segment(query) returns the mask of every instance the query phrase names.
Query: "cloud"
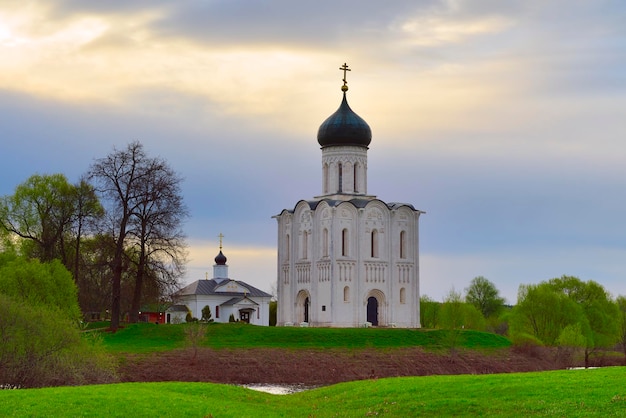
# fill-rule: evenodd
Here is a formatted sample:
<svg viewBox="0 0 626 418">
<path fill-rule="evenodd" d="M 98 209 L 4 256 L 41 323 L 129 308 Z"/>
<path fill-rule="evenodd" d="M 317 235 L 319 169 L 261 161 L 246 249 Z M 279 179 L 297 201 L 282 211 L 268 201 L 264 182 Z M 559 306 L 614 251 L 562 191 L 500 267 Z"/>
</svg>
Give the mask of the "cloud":
<svg viewBox="0 0 626 418">
<path fill-rule="evenodd" d="M 183 191 L 193 216 L 185 226 L 192 243 L 223 231 L 233 246 L 272 249 L 275 245 L 275 214 L 321 192 L 321 154 L 315 137 L 320 123 L 336 109 L 341 99 L 339 66 L 346 61 L 350 66 L 348 99 L 352 108 L 370 124 L 374 133 L 368 161 L 368 191 L 387 201 L 406 201 L 427 212 L 422 219 L 423 281 L 427 295 L 439 283 L 452 284 L 457 277 L 492 276 L 514 297 L 518 282 L 546 279 L 563 273 L 605 279 L 619 292 L 614 278 L 626 272 L 616 260 L 622 260 L 626 179 L 623 110 L 626 106 L 624 44 L 626 7 L 615 1 L 580 2 L 498 1 L 307 2 L 98 1 L 54 1 L 44 2 L 4 2 L 0 7 L 0 120 L 5 140 L 0 194 L 7 194 L 34 172 L 62 172 L 74 181 L 92 161 L 133 140 L 141 141 L 150 155 L 163 156 L 184 178 Z M 232 259 L 232 273 L 262 262 L 264 278 L 275 276 L 275 262 L 243 254 Z M 207 248 L 209 265 L 216 250 Z M 206 258 L 197 251 L 194 260 Z"/>
</svg>

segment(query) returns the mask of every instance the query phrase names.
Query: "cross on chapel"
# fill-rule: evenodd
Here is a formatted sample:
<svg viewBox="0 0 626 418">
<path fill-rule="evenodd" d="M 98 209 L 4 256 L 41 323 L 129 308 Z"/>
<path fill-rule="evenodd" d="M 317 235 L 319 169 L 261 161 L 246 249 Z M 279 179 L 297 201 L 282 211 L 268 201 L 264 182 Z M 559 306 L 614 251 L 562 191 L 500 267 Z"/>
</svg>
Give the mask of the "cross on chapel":
<svg viewBox="0 0 626 418">
<path fill-rule="evenodd" d="M 346 76 L 347 72 L 347 71 L 351 71 L 351 69 L 349 69 L 347 63 L 344 63 L 339 69 L 343 71 L 344 75 L 343 76 L 343 82 L 342 91 L 346 91 L 348 89 Z"/>
</svg>

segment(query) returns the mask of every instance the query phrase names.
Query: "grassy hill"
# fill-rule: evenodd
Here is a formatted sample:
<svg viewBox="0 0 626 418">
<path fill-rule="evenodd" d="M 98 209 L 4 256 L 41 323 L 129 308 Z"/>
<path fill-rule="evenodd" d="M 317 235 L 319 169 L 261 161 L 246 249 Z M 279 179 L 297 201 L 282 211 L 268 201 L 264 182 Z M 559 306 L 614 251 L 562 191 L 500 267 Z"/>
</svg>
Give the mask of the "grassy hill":
<svg viewBox="0 0 626 418">
<path fill-rule="evenodd" d="M 310 328 L 288 327 L 262 327 L 244 324 L 232 324 L 201 324 L 206 330 L 206 337 L 200 346 L 218 349 L 280 348 L 293 349 L 309 349 L 344 348 L 348 349 L 369 348 L 394 348 L 421 347 L 432 350 L 437 350 L 449 347 L 451 342 L 450 332 L 443 330 L 429 330 L 374 328 Z M 113 333 L 102 333 L 105 346 L 112 352 L 128 352 L 141 353 L 170 350 L 185 347 L 185 329 L 196 324 L 163 325 L 149 324 L 132 324 Z M 504 337 L 494 334 L 468 330 L 459 332 L 455 337 L 455 344 L 459 347 L 475 349 L 485 349 L 504 348 L 510 346 L 510 341 Z"/>
<path fill-rule="evenodd" d="M 602 369 L 513 374 L 446 376 L 435 376 L 381 379 L 344 383 L 289 395 L 270 395 L 235 386 L 203 383 L 131 383 L 107 385 L 19 390 L 0 390 L 0 416 L 12 417 L 37 416 L 150 417 L 336 417 L 390 416 L 397 417 L 422 416 L 498 416 L 502 417 L 535 416 L 599 417 L 626 416 L 626 367 L 614 367 Z"/>
</svg>

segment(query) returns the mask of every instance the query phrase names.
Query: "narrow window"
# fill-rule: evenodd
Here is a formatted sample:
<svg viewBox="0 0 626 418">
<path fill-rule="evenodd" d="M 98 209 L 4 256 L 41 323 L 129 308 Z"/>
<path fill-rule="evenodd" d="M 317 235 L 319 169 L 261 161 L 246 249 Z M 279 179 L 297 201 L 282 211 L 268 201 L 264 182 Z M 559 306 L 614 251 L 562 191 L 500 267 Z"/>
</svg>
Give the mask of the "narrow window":
<svg viewBox="0 0 626 418">
<path fill-rule="evenodd" d="M 406 290 L 404 287 L 400 289 L 400 302 L 401 304 L 405 304 L 406 302 Z"/>
<path fill-rule="evenodd" d="M 323 193 L 326 194 L 329 192 L 329 169 L 328 164 L 324 164 L 323 171 Z"/>
<path fill-rule="evenodd" d="M 322 246 L 323 244 L 323 255 L 324 257 L 328 257 L 329 253 L 328 231 L 328 230 L 329 229 L 324 228 L 323 233 L 323 241 Z"/>
<path fill-rule="evenodd" d="M 342 251 L 341 255 L 345 257 L 349 256 L 348 255 L 348 231 L 347 229 L 343 229 L 342 232 Z"/>
<path fill-rule="evenodd" d="M 308 257 L 308 232 L 306 231 L 303 232 L 302 252 L 302 259 L 307 259 Z"/>
<path fill-rule="evenodd" d="M 401 231 L 400 234 L 400 257 L 401 259 L 405 259 L 406 257 L 406 231 Z"/>
<path fill-rule="evenodd" d="M 216 319 L 219 318 L 219 306 L 216 306 L 215 310 L 216 314 Z"/>
<path fill-rule="evenodd" d="M 358 168 L 358 164 L 354 164 L 353 169 L 353 189 L 355 193 L 358 193 L 358 189 L 357 184 L 358 184 L 357 179 Z"/>
<path fill-rule="evenodd" d="M 288 233 L 286 236 L 286 245 L 285 252 L 286 256 L 285 259 L 288 260 L 289 260 L 290 256 L 290 237 Z"/>
<path fill-rule="evenodd" d="M 371 233 L 371 257 L 373 258 L 377 258 L 378 256 L 378 232 L 375 228 Z"/>
<path fill-rule="evenodd" d="M 350 290 L 348 286 L 345 286 L 343 290 L 343 298 L 344 302 L 349 302 L 350 298 Z"/>
<path fill-rule="evenodd" d="M 340 162 L 338 165 L 338 192 L 341 193 L 342 191 L 342 184 L 343 178 L 342 165 Z"/>
</svg>

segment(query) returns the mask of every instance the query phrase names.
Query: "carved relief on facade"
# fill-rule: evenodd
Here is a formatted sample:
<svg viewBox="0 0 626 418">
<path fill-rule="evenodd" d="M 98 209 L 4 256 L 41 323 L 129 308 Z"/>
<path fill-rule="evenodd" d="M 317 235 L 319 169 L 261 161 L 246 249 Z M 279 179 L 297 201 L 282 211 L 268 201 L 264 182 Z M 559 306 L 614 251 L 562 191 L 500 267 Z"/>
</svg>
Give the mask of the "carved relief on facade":
<svg viewBox="0 0 626 418">
<path fill-rule="evenodd" d="M 310 224 L 311 220 L 311 212 L 310 210 L 306 210 L 302 212 L 300 218 L 300 223 L 303 224 Z"/>
<path fill-rule="evenodd" d="M 355 274 L 356 268 L 356 263 L 353 261 L 337 261 L 338 275 L 338 281 L 343 282 L 351 282 Z"/>
<path fill-rule="evenodd" d="M 309 262 L 297 262 L 295 268 L 296 266 L 296 282 L 299 284 L 306 284 L 310 283 L 311 263 Z"/>
<path fill-rule="evenodd" d="M 387 262 L 365 262 L 365 283 L 382 283 L 386 281 Z"/>
<path fill-rule="evenodd" d="M 367 221 L 378 221 L 382 222 L 384 218 L 383 217 L 383 213 L 379 208 L 375 207 L 371 207 L 366 210 L 366 214 L 365 217 Z"/>
<path fill-rule="evenodd" d="M 321 261 L 316 264 L 318 273 L 318 281 L 321 282 L 329 282 L 331 278 L 331 265 L 329 261 Z"/>
<path fill-rule="evenodd" d="M 413 266 L 413 263 L 408 263 L 404 262 L 406 263 L 398 263 L 396 264 L 397 268 L 398 282 L 401 283 L 410 283 Z"/>
</svg>

